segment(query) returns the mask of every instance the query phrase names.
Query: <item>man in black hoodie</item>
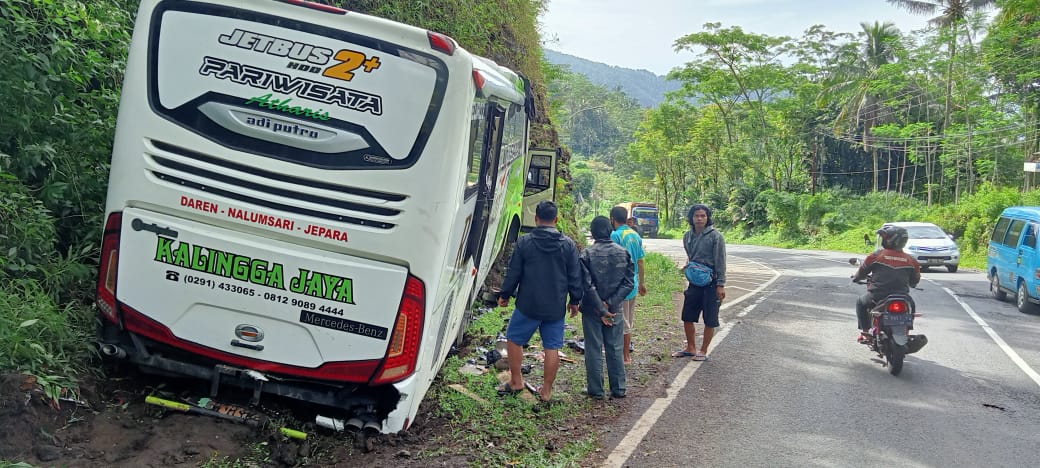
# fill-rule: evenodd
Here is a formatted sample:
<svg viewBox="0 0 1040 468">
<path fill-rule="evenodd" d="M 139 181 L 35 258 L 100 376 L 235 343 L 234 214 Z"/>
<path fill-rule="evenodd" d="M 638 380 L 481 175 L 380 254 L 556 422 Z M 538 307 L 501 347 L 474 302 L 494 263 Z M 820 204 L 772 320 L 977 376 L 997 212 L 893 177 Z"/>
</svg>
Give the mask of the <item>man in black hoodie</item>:
<svg viewBox="0 0 1040 468">
<path fill-rule="evenodd" d="M 523 350 L 536 330 L 540 331 L 544 352 L 544 383 L 537 395 L 541 401 L 549 401 L 559 365 L 559 351 L 564 345 L 564 330 L 568 292 L 570 296 L 569 307 L 573 317 L 578 313 L 578 305 L 582 296 L 582 275 L 575 243 L 556 229 L 558 209 L 553 201 L 542 201 L 536 208 L 536 228 L 517 241 L 498 300 L 500 307 L 508 306 L 510 297 L 517 296 L 516 305 L 507 328 L 507 355 L 511 376 L 510 381 L 497 388 L 500 394 L 515 394 L 525 389 L 521 369 Z"/>
</svg>

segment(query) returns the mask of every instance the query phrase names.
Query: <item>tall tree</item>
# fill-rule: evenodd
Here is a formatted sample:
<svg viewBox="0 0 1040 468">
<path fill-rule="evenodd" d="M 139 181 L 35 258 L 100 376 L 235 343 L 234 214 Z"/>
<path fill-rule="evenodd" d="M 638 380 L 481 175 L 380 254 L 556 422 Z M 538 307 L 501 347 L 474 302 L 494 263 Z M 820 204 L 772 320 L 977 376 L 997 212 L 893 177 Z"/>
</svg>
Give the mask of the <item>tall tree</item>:
<svg viewBox="0 0 1040 468">
<path fill-rule="evenodd" d="M 1040 155 L 1040 64 L 1040 4 L 1040 0 L 1007 0 L 1001 3 L 1002 8 L 983 43 L 985 60 L 994 73 L 995 77 L 1009 96 L 1014 96 L 1020 99 L 1024 108 L 1027 126 L 1023 145 L 1025 160 Z"/>
<path fill-rule="evenodd" d="M 950 38 L 948 43 L 949 61 L 947 67 L 945 107 L 944 114 L 944 129 L 949 126 L 950 120 L 953 80 L 953 64 L 957 49 L 957 42 L 960 28 L 971 13 L 991 8 L 996 4 L 996 0 L 885 0 L 889 3 L 896 5 L 914 14 L 931 16 L 941 11 L 940 14 L 929 19 L 929 24 L 950 31 Z"/>
<path fill-rule="evenodd" d="M 844 127 L 861 128 L 863 149 L 872 155 L 873 181 L 873 190 L 877 191 L 879 187 L 879 172 L 878 149 L 872 140 L 872 128 L 882 123 L 885 116 L 881 113 L 883 102 L 876 85 L 883 66 L 893 62 L 896 57 L 895 50 L 899 45 L 900 32 L 892 22 L 881 23 L 876 22 L 872 24 L 863 22 L 861 35 L 862 41 L 858 49 L 848 48 L 838 53 L 843 56 L 840 65 L 835 71 L 831 84 L 825 92 L 838 96 L 846 96 L 836 120 L 836 130 Z"/>
</svg>

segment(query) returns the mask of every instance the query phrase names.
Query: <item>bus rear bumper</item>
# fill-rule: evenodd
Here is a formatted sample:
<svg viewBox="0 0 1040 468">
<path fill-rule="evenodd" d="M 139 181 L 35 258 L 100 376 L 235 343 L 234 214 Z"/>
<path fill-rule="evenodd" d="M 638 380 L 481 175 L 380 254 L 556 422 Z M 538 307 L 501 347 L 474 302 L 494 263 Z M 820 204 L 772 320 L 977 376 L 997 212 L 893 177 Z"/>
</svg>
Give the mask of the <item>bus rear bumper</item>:
<svg viewBox="0 0 1040 468">
<path fill-rule="evenodd" d="M 325 407 L 317 410 L 320 414 L 345 420 L 356 418 L 365 423 L 373 422 L 379 425 L 382 432 L 391 433 L 403 430 L 410 414 L 403 414 L 411 405 L 401 400 L 414 392 L 407 390 L 415 381 L 414 377 L 392 385 L 371 386 L 355 383 L 331 382 L 265 373 L 259 370 L 243 368 L 196 358 L 174 348 L 139 335 L 119 329 L 107 320 L 101 319 L 98 345 L 102 355 L 109 359 L 120 359 L 135 365 L 143 372 L 164 377 L 197 379 L 210 382 L 208 397 L 215 399 L 224 387 L 233 387 L 253 392 L 249 404 L 258 405 L 263 394 L 287 398 Z"/>
</svg>

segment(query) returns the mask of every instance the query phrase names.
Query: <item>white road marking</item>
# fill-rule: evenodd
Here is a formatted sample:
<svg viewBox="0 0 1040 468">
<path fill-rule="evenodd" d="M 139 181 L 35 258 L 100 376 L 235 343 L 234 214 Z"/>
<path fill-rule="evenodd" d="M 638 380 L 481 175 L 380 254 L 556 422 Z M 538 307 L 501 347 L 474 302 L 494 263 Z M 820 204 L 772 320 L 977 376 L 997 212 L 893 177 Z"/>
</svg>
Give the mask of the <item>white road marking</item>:
<svg viewBox="0 0 1040 468">
<path fill-rule="evenodd" d="M 1040 375 L 1029 366 L 986 322 L 967 304 L 955 293 L 947 287 L 942 288 L 959 303 L 964 310 L 973 318 L 1001 349 L 1019 368 L 1040 387 Z"/>
<path fill-rule="evenodd" d="M 744 288 L 736 286 L 733 286 L 732 284 L 728 284 L 726 285 L 727 289 L 737 289 L 745 291 L 753 291 L 750 289 Z"/>
<path fill-rule="evenodd" d="M 666 396 L 655 400 L 648 410 L 644 413 L 607 458 L 603 466 L 608 467 L 622 467 L 631 456 L 642 440 L 698 369 L 703 362 L 690 360 L 666 389 Z M 749 262 L 757 264 L 763 269 L 774 272 L 774 276 L 751 292 L 721 306 L 720 310 L 728 309 L 764 290 L 777 280 L 781 275 L 774 270 L 758 262 L 744 259 Z M 728 334 L 736 322 L 732 321 L 722 326 L 713 339 L 708 351 L 709 355 Z M 771 295 L 771 291 L 744 308 L 735 318 L 742 318 Z"/>
</svg>

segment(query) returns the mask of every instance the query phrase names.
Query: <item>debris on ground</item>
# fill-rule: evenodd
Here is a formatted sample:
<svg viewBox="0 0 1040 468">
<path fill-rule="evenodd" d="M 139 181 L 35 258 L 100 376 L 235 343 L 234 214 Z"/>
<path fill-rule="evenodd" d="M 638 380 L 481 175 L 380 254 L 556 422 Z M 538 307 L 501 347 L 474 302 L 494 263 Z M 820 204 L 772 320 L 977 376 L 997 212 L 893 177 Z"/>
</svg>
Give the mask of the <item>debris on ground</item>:
<svg viewBox="0 0 1040 468">
<path fill-rule="evenodd" d="M 449 384 L 448 387 L 482 404 L 488 404 L 489 402 L 468 389 L 460 384 Z"/>
<path fill-rule="evenodd" d="M 479 365 L 472 363 L 467 363 L 460 367 L 459 372 L 465 375 L 472 375 L 476 376 L 483 375 L 487 370 L 486 366 Z"/>
<path fill-rule="evenodd" d="M 484 355 L 484 359 L 489 366 L 493 365 L 503 357 L 503 354 L 496 350 L 492 349 L 485 352 Z"/>
</svg>

